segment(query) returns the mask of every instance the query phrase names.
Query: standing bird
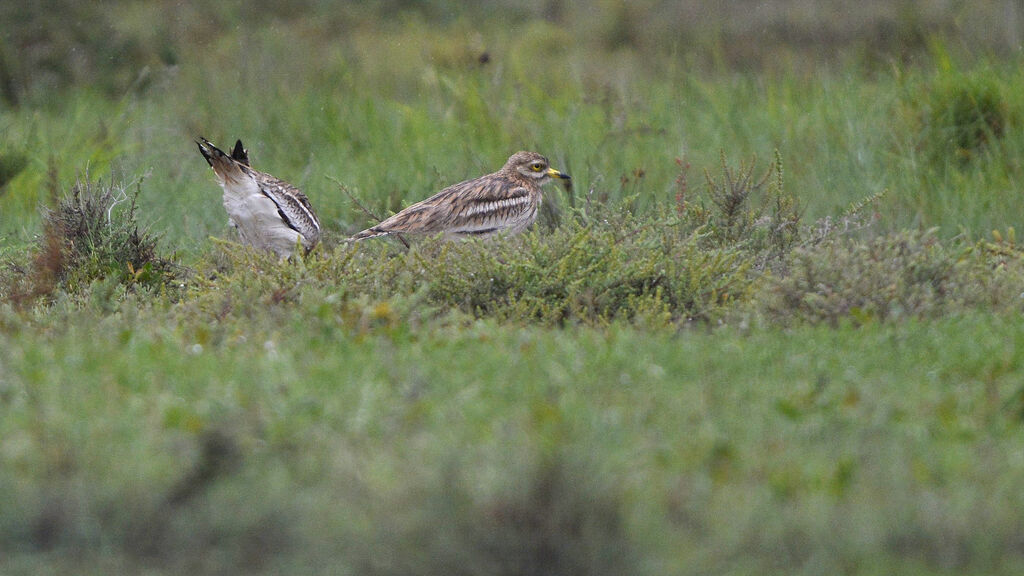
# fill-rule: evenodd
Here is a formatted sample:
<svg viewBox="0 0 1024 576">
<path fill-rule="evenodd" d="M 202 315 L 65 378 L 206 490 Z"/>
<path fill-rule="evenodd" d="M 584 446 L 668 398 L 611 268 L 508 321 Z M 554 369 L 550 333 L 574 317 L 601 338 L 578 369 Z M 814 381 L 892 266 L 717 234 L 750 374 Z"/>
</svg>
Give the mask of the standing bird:
<svg viewBox="0 0 1024 576">
<path fill-rule="evenodd" d="M 447 238 L 485 237 L 500 233 L 515 234 L 522 232 L 534 222 L 542 199 L 541 186 L 553 178 L 570 179 L 570 176 L 550 167 L 547 158 L 537 153 L 522 151 L 512 155 L 500 171 L 450 186 L 431 197 L 408 207 L 374 226 L 352 236 L 349 240 L 354 241 L 380 236 L 403 233 L 428 235 L 442 232 Z"/>
<path fill-rule="evenodd" d="M 289 184 L 268 174 L 250 168 L 247 152 L 239 139 L 230 156 L 204 138 L 200 137 L 197 143 L 200 151 L 214 171 L 218 181 L 223 189 L 223 204 L 229 216 L 229 224 L 237 229 L 242 242 L 263 250 L 275 252 L 282 259 L 290 258 L 298 241 L 307 253 L 318 243 L 320 236 L 320 223 L 307 197 L 301 191 Z"/>
</svg>

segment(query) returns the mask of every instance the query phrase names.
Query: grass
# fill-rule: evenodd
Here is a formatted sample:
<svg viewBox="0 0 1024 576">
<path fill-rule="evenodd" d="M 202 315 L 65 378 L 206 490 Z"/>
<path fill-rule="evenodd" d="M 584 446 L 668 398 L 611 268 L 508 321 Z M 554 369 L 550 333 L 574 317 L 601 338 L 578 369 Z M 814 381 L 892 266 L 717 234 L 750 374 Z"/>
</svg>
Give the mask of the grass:
<svg viewBox="0 0 1024 576">
<path fill-rule="evenodd" d="M 896 36 L 865 21 L 815 21 L 812 14 L 738 14 L 723 6 L 702 19 L 682 18 L 694 7 L 608 2 L 489 3 L 486 14 L 433 2 L 397 11 L 393 2 L 327 10 L 314 3 L 202 6 L 153 0 L 106 10 L 55 0 L 50 11 L 0 9 L 12 32 L 0 38 L 0 345 L 0 573 L 661 574 L 1018 574 L 1024 566 L 1022 327 L 1024 252 L 1017 243 L 1023 79 L 1018 55 L 971 56 L 971 29 L 992 14 L 901 9 Z M 519 148 L 537 149 L 574 176 L 572 188 L 549 186 L 536 230 L 498 242 L 341 243 L 340 239 L 370 223 L 341 187 L 381 214 L 394 211 L 455 181 L 493 170 Z M 192 141 L 201 134 L 224 146 L 241 137 L 255 165 L 302 187 L 322 217 L 327 239 L 309 256 L 284 263 L 232 243 L 217 187 Z M 801 50 L 800 26 L 857 32 Z M 43 16 L 64 11 L 82 25 Z"/>
<path fill-rule="evenodd" d="M 795 72 L 754 77 L 710 73 L 678 63 L 654 75 L 628 64 L 643 61 L 643 54 L 617 53 L 624 63 L 599 70 L 576 66 L 571 31 L 547 30 L 559 40 L 534 45 L 498 33 L 489 64 L 467 65 L 456 57 L 442 58 L 431 50 L 473 51 L 468 34 L 456 23 L 452 29 L 388 28 L 373 36 L 355 32 L 346 44 L 327 43 L 328 31 L 314 30 L 296 37 L 286 28 L 224 30 L 209 41 L 176 45 L 176 65 L 150 67 L 143 81 L 112 100 L 88 88 L 62 93 L 43 108 L 20 107 L 2 112 L 3 144 L 15 158 L 29 155 L 30 161 L 5 187 L 0 233 L 18 242 L 29 238 L 39 223 L 30 216 L 37 203 L 46 201 L 48 182 L 67 185 L 86 171 L 98 177 L 148 175 L 139 204 L 144 221 L 188 253 L 198 252 L 209 236 L 226 234 L 216 188 L 190 143 L 199 134 L 225 144 L 240 136 L 252 151 L 255 164 L 305 189 L 331 229 L 352 231 L 368 223 L 328 177 L 336 178 L 377 209 L 396 210 L 447 184 L 497 168 L 517 148 L 536 148 L 575 175 L 575 198 L 553 190 L 547 200 L 563 207 L 591 190 L 602 201 L 632 200 L 637 209 L 648 210 L 673 194 L 679 157 L 699 170 L 716 166 L 722 150 L 732 163 L 778 152 L 789 162 L 788 184 L 812 218 L 833 214 L 861 198 L 888 189 L 885 227 L 938 226 L 947 238 L 964 228 L 982 233 L 1015 224 L 1011 216 L 1023 209 L 1019 195 L 1006 194 L 1019 180 L 1020 131 L 1012 129 L 1020 117 L 1021 69 L 1014 60 L 972 70 L 913 68 L 867 75 L 854 68 L 810 74 Z M 996 144 L 976 150 L 966 163 L 955 149 L 944 155 L 920 144 L 943 133 L 941 106 L 971 105 L 971 94 L 959 95 L 945 88 L 966 75 L 994 102 L 1006 125 Z"/>
<path fill-rule="evenodd" d="M 221 321 L 229 336 L 216 343 L 187 328 L 188 320 L 128 303 L 111 315 L 74 311 L 58 325 L 40 325 L 4 335 L 4 525 L 5 571 L 50 565 L 55 551 L 75 554 L 84 572 L 146 565 L 159 572 L 216 571 L 239 565 L 268 574 L 289 565 L 341 569 L 357 557 L 378 567 L 370 573 L 397 573 L 432 541 L 443 550 L 425 560 L 416 573 L 442 573 L 447 558 L 503 554 L 473 541 L 501 527 L 496 506 L 528 506 L 547 460 L 561 474 L 582 475 L 558 501 L 571 514 L 605 514 L 623 524 L 624 533 L 557 533 L 553 540 L 580 538 L 574 546 L 614 546 L 645 552 L 646 568 L 658 573 L 816 572 L 838 570 L 869 574 L 884 567 L 915 573 L 1013 573 L 1021 567 L 1019 486 L 1024 471 L 1014 454 L 1021 441 L 1020 323 L 988 315 L 860 328 L 649 333 L 626 329 L 576 331 L 571 339 L 547 330 L 462 321 L 421 332 L 406 325 L 340 323 L 331 315 L 293 313 L 255 326 L 231 313 Z M 610 501 L 606 512 L 592 511 L 595 494 Z M 154 531 L 157 545 L 137 541 L 139 532 Z"/>
</svg>

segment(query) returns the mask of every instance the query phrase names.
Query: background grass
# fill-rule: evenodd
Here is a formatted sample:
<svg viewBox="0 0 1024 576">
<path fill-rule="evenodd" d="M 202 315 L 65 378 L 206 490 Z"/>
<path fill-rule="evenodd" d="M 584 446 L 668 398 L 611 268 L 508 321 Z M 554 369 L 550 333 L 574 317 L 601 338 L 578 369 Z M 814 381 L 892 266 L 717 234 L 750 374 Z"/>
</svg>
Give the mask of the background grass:
<svg viewBox="0 0 1024 576">
<path fill-rule="evenodd" d="M 1020 17 L 1015 3 L 866 2 L 853 15 L 838 2 L 729 4 L 596 1 L 486 2 L 470 9 L 445 2 L 71 2 L 52 0 L 0 7 L 0 566 L 7 573 L 656 574 L 1018 574 L 1024 566 L 1021 352 L 1024 256 L 1013 231 L 1022 212 Z M 572 189 L 549 186 L 536 231 L 494 243 L 341 244 L 338 239 L 371 223 L 339 186 L 384 215 L 454 182 L 493 170 L 520 148 L 537 149 L 574 176 Z M 192 143 L 201 134 L 224 146 L 243 138 L 254 164 L 306 190 L 328 231 L 324 245 L 307 258 L 286 263 L 234 246 L 213 178 Z"/>
<path fill-rule="evenodd" d="M 876 66 L 865 60 L 809 68 L 790 63 L 786 50 L 775 51 L 778 66 L 760 75 L 731 73 L 719 65 L 699 65 L 700 50 L 687 48 L 683 32 L 665 35 L 657 45 L 631 44 L 602 49 L 597 59 L 585 23 L 547 21 L 513 11 L 477 25 L 475 13 L 434 21 L 416 10 L 382 22 L 365 13 L 336 21 L 315 10 L 288 18 L 228 8 L 208 15 L 188 4 L 157 26 L 168 7 L 154 2 L 127 12 L 87 8 L 92 19 L 70 27 L 80 35 L 108 33 L 138 49 L 137 63 L 120 51 L 109 74 L 126 79 L 116 86 L 46 83 L 26 71 L 18 106 L 4 110 L 1 125 L 5 164 L 26 166 L 5 185 L 0 235 L 22 242 L 35 230 L 34 208 L 51 191 L 85 173 L 147 179 L 141 215 L 175 246 L 194 253 L 210 234 L 225 234 L 216 188 L 194 157 L 191 141 L 200 134 L 224 144 L 242 137 L 259 165 L 305 189 L 332 229 L 351 231 L 368 223 L 327 176 L 338 179 L 374 207 L 395 210 L 450 183 L 497 168 L 517 148 L 537 149 L 574 173 L 577 195 L 590 192 L 613 202 L 634 194 L 641 209 L 672 195 L 680 157 L 700 170 L 715 165 L 722 150 L 734 161 L 779 153 L 791 161 L 786 177 L 811 217 L 832 214 L 856 200 L 889 188 L 886 227 L 941 226 L 944 235 L 1004 228 L 1022 208 L 1020 196 L 1009 192 L 1018 185 L 1021 152 L 1020 111 L 1021 72 L 1016 57 L 975 66 L 947 53 L 938 35 L 922 66 Z M 996 143 L 957 155 L 958 145 L 936 151 L 927 142 L 956 140 L 957 122 L 970 122 L 944 113 L 960 100 L 976 106 L 979 92 L 989 96 L 1004 126 Z M 565 205 L 569 200 L 553 189 L 548 200 Z"/>
</svg>

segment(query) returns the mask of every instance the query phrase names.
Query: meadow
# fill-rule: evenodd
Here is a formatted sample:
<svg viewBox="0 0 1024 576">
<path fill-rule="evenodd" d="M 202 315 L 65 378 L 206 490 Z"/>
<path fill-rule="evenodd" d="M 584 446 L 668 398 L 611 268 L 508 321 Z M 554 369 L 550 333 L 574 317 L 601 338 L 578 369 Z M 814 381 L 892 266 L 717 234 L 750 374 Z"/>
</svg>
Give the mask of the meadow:
<svg viewBox="0 0 1024 576">
<path fill-rule="evenodd" d="M 788 12 L 700 11 L 700 3 L 492 2 L 459 10 L 446 3 L 174 3 L 158 1 L 88 5 L 55 0 L 0 9 L 0 200 L 0 573 L 159 574 L 1019 574 L 1024 566 L 1024 418 L 1024 255 L 1014 229 L 1023 213 L 1024 81 L 1019 50 L 991 43 L 1002 5 L 917 12 L 871 1 L 857 17 Z M 572 186 L 549 185 L 541 218 L 527 235 L 490 242 L 343 242 L 354 232 L 385 216 L 454 182 L 493 171 L 516 149 L 536 149 L 573 177 Z M 235 244 L 212 174 L 194 146 L 199 135 L 225 147 L 242 138 L 255 166 L 303 188 L 320 215 L 327 237 L 312 254 L 284 262 Z"/>
</svg>

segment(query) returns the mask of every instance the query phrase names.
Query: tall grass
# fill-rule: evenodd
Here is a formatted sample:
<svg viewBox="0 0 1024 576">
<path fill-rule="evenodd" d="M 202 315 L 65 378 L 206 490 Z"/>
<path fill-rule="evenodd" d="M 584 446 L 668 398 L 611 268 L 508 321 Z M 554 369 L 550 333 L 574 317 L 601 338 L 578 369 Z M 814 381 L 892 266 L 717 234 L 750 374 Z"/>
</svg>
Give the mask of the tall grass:
<svg viewBox="0 0 1024 576">
<path fill-rule="evenodd" d="M 941 131 L 929 131 L 932 111 L 954 95 L 942 88 L 956 72 L 930 66 L 870 72 L 858 66 L 812 74 L 797 71 L 755 76 L 693 70 L 682 57 L 664 56 L 655 74 L 639 52 L 607 53 L 600 68 L 585 60 L 576 31 L 529 19 L 505 31 L 489 28 L 485 36 L 461 19 L 438 27 L 413 18 L 404 26 L 339 30 L 304 20 L 249 24 L 176 46 L 173 65 L 151 64 L 144 77 L 112 100 L 80 87 L 60 92 L 45 109 L 15 108 L 2 112 L 2 149 L 30 161 L 3 187 L 0 234 L 22 242 L 39 228 L 34 206 L 47 201 L 52 180 L 65 185 L 86 170 L 100 177 L 115 169 L 132 178 L 147 174 L 140 200 L 140 217 L 189 253 L 201 249 L 207 237 L 227 234 L 217 188 L 189 143 L 200 134 L 222 143 L 241 137 L 252 150 L 255 165 L 304 188 L 332 231 L 348 232 L 368 223 L 327 177 L 338 179 L 379 210 L 396 210 L 453 182 L 496 169 L 513 150 L 535 148 L 575 175 L 575 195 L 588 193 L 613 204 L 627 200 L 642 213 L 672 195 L 680 157 L 699 170 L 716 166 L 721 152 L 734 162 L 779 151 L 787 160 L 790 189 L 812 217 L 834 214 L 853 201 L 889 188 L 883 227 L 938 226 L 947 237 L 965 229 L 979 233 L 1012 225 L 1023 201 L 1013 193 L 1019 178 L 1021 68 L 1014 61 L 966 71 L 998 97 L 1006 125 L 997 139 L 968 159 L 937 155 L 928 142 L 943 138 Z M 563 206 L 577 200 L 551 188 L 548 201 Z"/>
</svg>

